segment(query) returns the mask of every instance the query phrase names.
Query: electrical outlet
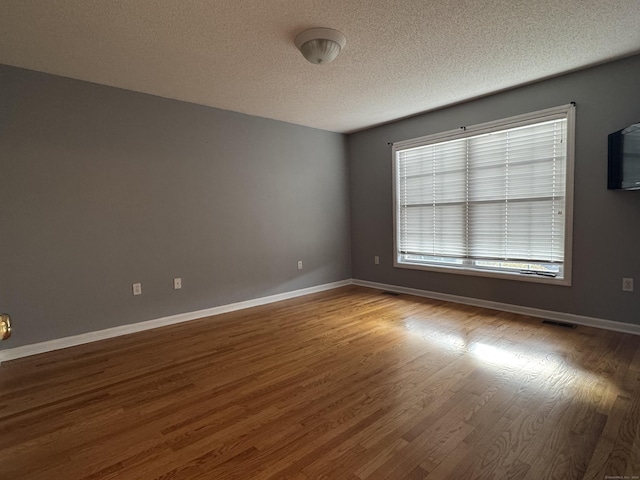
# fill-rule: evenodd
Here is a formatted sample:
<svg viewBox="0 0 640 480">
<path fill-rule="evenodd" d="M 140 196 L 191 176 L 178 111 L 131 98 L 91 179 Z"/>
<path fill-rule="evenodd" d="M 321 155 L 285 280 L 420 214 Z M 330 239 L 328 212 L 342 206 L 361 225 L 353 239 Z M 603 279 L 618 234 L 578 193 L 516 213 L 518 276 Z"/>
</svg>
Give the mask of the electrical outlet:
<svg viewBox="0 0 640 480">
<path fill-rule="evenodd" d="M 173 286 L 174 290 L 176 290 L 181 289 L 182 285 L 181 278 L 178 277 L 173 279 Z"/>
<path fill-rule="evenodd" d="M 135 283 L 132 285 L 133 295 L 140 295 L 142 294 L 141 283 Z"/>
<path fill-rule="evenodd" d="M 622 281 L 622 290 L 628 292 L 633 292 L 634 290 L 634 279 L 632 278 L 623 278 Z"/>
<path fill-rule="evenodd" d="M 378 265 L 380 263 L 380 259 L 379 256 L 374 256 L 374 264 Z"/>
<path fill-rule="evenodd" d="M 297 262 L 297 268 L 298 270 L 302 270 L 303 268 L 303 261 L 301 260 Z"/>
</svg>

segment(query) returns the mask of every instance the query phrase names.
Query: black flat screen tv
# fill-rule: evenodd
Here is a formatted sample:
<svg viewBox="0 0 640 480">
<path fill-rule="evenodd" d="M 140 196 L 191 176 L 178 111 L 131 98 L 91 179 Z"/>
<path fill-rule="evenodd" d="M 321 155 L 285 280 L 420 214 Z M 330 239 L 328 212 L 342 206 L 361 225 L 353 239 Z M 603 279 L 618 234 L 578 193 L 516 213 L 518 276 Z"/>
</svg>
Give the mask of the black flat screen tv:
<svg viewBox="0 0 640 480">
<path fill-rule="evenodd" d="M 608 189 L 635 190 L 640 190 L 640 123 L 636 123 L 628 127 L 613 133 L 608 136 Z"/>
</svg>

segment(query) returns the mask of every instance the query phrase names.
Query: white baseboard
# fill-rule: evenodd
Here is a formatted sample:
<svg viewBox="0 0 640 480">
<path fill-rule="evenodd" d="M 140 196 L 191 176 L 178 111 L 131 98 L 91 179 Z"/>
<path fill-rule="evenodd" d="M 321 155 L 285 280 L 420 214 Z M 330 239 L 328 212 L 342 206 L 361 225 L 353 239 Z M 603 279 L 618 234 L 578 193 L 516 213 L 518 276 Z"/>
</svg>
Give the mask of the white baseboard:
<svg viewBox="0 0 640 480">
<path fill-rule="evenodd" d="M 142 322 L 120 326 L 73 336 L 61 338 L 0 351 L 0 363 L 11 360 L 65 348 L 138 332 L 193 320 L 271 303 L 337 288 L 352 284 L 351 279 L 345 280 L 259 298 L 215 307 L 207 309 L 169 316 Z"/>
<path fill-rule="evenodd" d="M 412 295 L 514 313 L 626 333 L 640 335 L 640 325 L 631 324 L 578 315 L 472 298 L 393 285 L 354 279 L 340 281 L 226 305 L 151 320 L 43 342 L 0 351 L 0 363 L 11 360 L 133 333 L 198 319 L 271 303 L 346 286 L 350 284 L 376 289 Z"/>
<path fill-rule="evenodd" d="M 573 314 L 546 310 L 467 297 L 423 290 L 380 283 L 354 279 L 351 282 L 356 285 L 398 293 L 403 293 L 422 297 L 487 308 L 557 321 L 598 328 L 613 331 L 640 335 L 640 325 L 631 324 Z"/>
</svg>

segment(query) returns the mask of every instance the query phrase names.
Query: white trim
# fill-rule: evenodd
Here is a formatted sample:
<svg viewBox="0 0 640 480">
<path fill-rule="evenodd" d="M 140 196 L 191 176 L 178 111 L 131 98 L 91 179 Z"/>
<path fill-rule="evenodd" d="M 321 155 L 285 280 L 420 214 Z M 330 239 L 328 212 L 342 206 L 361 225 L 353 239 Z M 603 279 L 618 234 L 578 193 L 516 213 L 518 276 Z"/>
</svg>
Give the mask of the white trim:
<svg viewBox="0 0 640 480">
<path fill-rule="evenodd" d="M 125 325 L 58 339 L 8 349 L 0 350 L 0 363 L 11 360 L 65 348 L 93 342 L 129 334 L 207 317 L 267 304 L 346 286 L 352 284 L 352 279 L 340 281 L 254 299 L 215 307 L 207 309 L 174 315 L 137 323 Z"/>
<path fill-rule="evenodd" d="M 354 279 L 352 283 L 359 286 L 434 299 L 498 310 L 502 311 L 558 321 L 619 332 L 640 335 L 640 325 L 631 324 L 562 312 L 558 312 L 522 306 L 491 301 L 412 288 Z"/>
<path fill-rule="evenodd" d="M 156 319 L 48 341 L 4 350 L 0 350 L 0 363 L 11 360 L 115 337 L 212 316 L 276 302 L 310 294 L 352 285 L 412 295 L 514 313 L 565 322 L 619 332 L 640 335 L 640 325 L 630 324 L 567 313 L 557 312 L 461 296 L 354 279 L 340 281 L 226 305 Z"/>
<path fill-rule="evenodd" d="M 575 124 L 576 108 L 574 104 L 567 112 L 567 142 L 566 174 L 565 197 L 565 226 L 563 270 L 564 281 L 566 285 L 572 285 L 572 263 L 573 253 L 572 249 L 573 241 L 573 216 L 575 173 Z"/>
</svg>

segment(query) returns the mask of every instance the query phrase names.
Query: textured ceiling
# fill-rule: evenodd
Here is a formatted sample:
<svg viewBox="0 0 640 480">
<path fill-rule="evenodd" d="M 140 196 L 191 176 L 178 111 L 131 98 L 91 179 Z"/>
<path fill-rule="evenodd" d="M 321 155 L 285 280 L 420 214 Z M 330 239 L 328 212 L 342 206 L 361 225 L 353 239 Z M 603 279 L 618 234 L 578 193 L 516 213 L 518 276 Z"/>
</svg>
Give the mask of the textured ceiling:
<svg viewBox="0 0 640 480">
<path fill-rule="evenodd" d="M 0 63 L 284 121 L 339 132 L 350 132 L 623 56 L 640 52 L 640 0 L 623 0 L 293 0 L 0 0 Z M 335 28 L 347 36 L 347 45 L 334 63 L 318 66 L 306 62 L 292 42 L 299 31 L 317 26 Z"/>
</svg>

